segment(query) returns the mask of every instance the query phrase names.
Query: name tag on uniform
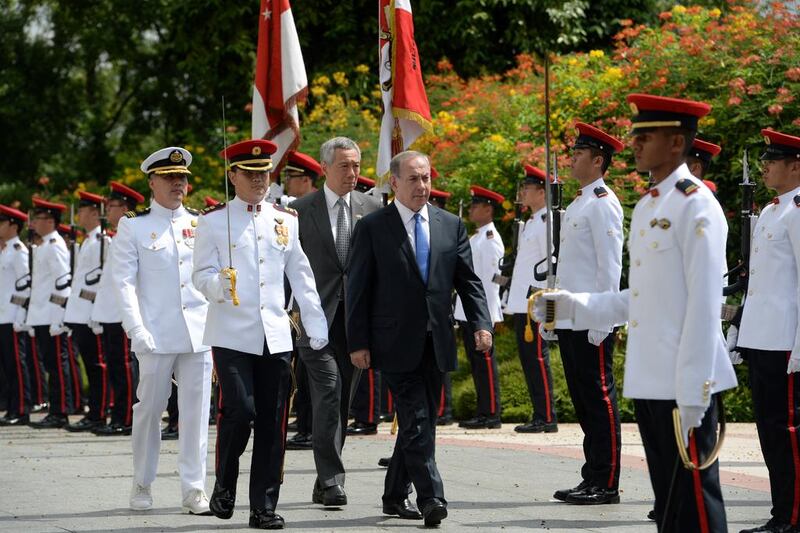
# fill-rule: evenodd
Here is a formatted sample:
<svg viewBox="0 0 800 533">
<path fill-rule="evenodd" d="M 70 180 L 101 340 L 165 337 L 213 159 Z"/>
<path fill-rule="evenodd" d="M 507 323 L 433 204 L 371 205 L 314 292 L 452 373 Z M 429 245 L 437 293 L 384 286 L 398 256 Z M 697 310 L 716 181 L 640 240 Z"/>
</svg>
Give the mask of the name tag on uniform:
<svg viewBox="0 0 800 533">
<path fill-rule="evenodd" d="M 96 292 L 90 291 L 85 289 L 81 289 L 79 295 L 80 298 L 87 300 L 91 302 L 94 302 L 96 297 Z"/>
</svg>

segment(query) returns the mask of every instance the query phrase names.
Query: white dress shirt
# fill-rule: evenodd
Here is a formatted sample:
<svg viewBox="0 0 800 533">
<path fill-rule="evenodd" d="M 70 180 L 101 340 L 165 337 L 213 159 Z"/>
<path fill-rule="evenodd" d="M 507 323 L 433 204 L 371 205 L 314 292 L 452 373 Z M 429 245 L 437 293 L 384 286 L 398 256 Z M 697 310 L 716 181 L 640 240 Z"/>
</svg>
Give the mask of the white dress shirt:
<svg viewBox="0 0 800 533">
<path fill-rule="evenodd" d="M 27 248 L 17 236 L 5 242 L 0 254 L 0 324 L 25 323 L 26 308 L 13 302 L 11 298 L 23 299 L 29 297 L 30 289 L 26 288 L 22 291 L 16 291 L 17 280 L 21 282 L 26 280 L 28 273 L 28 259 L 29 253 Z"/>
<path fill-rule="evenodd" d="M 428 210 L 428 205 L 426 204 L 417 212 L 413 211 L 401 203 L 399 200 L 395 199 L 394 202 L 400 215 L 402 223 L 409 238 L 412 250 L 416 255 L 416 225 L 415 214 L 420 213 L 422 221 L 422 228 L 424 237 L 429 244 L 428 248 L 430 251 L 430 232 Z"/>
<path fill-rule="evenodd" d="M 42 243 L 34 249 L 34 254 L 31 296 L 26 321 L 27 326 L 41 326 L 61 323 L 64 315 L 64 307 L 56 303 L 51 303 L 51 295 L 66 299 L 70 294 L 70 287 L 58 290 L 55 283 L 64 283 L 68 278 L 70 268 L 69 261 L 69 252 L 64 240 L 56 230 L 42 237 Z"/>
<path fill-rule="evenodd" d="M 541 288 L 546 287 L 546 281 L 536 281 L 534 277 L 534 266 L 544 259 L 547 254 L 547 230 L 545 218 L 547 208 L 543 207 L 533 214 L 525 223 L 521 232 L 509 290 L 507 303 L 503 312 L 509 314 L 527 313 L 528 307 L 528 293 L 531 286 Z M 546 264 L 540 265 L 540 272 L 546 270 Z"/>
<path fill-rule="evenodd" d="M 334 192 L 324 183 L 323 188 L 325 196 L 327 209 L 333 237 L 335 243 L 337 236 L 337 225 L 340 206 L 338 202 L 340 198 L 344 199 L 347 209 L 345 212 L 345 218 L 348 225 L 352 230 L 350 203 L 350 193 L 348 193 L 342 197 L 341 197 Z"/>
<path fill-rule="evenodd" d="M 475 273 L 481 279 L 492 321 L 495 323 L 503 321 L 500 297 L 500 286 L 493 281 L 494 276 L 499 273 L 499 262 L 504 254 L 504 245 L 502 239 L 493 222 L 491 222 L 479 228 L 474 235 L 469 239 Z M 466 321 L 465 315 L 460 297 L 457 297 L 454 319 L 461 321 Z"/>
</svg>

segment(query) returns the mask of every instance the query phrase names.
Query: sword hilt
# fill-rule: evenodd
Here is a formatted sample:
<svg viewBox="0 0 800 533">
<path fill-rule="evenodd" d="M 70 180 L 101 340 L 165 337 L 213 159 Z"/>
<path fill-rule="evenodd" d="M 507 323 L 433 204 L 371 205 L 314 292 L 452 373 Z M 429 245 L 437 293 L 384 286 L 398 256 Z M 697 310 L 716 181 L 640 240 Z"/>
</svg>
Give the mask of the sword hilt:
<svg viewBox="0 0 800 533">
<path fill-rule="evenodd" d="M 228 279 L 230 283 L 230 289 L 232 304 L 237 307 L 240 303 L 237 292 L 236 288 L 237 282 L 237 273 L 236 269 L 228 267 L 223 269 L 222 273 L 226 279 Z"/>
</svg>

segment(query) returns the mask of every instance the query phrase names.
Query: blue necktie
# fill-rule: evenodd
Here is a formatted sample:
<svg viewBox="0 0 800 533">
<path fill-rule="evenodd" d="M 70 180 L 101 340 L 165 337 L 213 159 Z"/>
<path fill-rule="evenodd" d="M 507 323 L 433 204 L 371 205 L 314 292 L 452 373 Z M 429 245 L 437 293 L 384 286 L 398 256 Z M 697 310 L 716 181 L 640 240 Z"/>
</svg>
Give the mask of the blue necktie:
<svg viewBox="0 0 800 533">
<path fill-rule="evenodd" d="M 415 222 L 415 240 L 416 260 L 424 283 L 427 285 L 428 279 L 429 256 L 430 252 L 429 243 L 426 237 L 424 229 L 422 216 L 418 213 L 414 214 Z"/>
</svg>

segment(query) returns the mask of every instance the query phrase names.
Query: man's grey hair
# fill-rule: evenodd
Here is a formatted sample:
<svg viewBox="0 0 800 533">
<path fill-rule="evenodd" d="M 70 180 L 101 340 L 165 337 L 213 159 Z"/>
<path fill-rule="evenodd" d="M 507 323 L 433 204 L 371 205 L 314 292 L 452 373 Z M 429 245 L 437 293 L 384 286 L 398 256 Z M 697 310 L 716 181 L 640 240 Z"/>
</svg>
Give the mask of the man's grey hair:
<svg viewBox="0 0 800 533">
<path fill-rule="evenodd" d="M 390 171 L 391 175 L 400 178 L 400 167 L 404 161 L 421 157 L 425 159 L 430 167 L 430 161 L 429 156 L 421 152 L 410 150 L 395 155 L 390 162 Z"/>
<path fill-rule="evenodd" d="M 323 143 L 320 149 L 320 161 L 328 165 L 333 165 L 336 150 L 354 150 L 357 152 L 360 160 L 361 154 L 360 149 L 356 142 L 349 138 L 345 137 L 335 137 Z"/>
</svg>

